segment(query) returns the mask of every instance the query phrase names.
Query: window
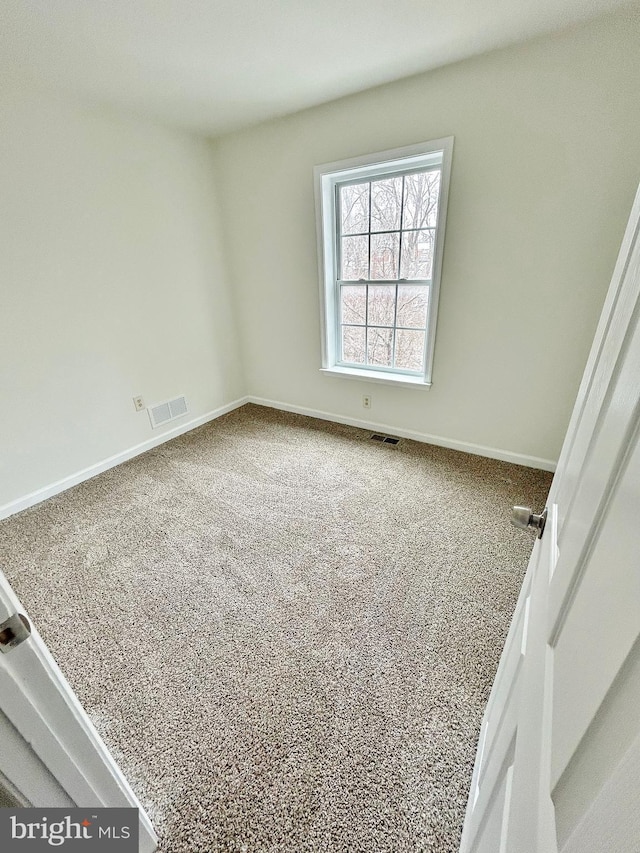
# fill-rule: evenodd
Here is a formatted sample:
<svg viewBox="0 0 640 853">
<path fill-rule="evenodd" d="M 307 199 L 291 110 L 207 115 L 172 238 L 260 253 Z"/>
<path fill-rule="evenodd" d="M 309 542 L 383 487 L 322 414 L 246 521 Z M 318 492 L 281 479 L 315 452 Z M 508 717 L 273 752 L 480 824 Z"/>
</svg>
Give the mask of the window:
<svg viewBox="0 0 640 853">
<path fill-rule="evenodd" d="M 315 168 L 323 328 L 323 370 L 328 373 L 408 385 L 430 386 L 448 189 L 453 137 Z"/>
</svg>

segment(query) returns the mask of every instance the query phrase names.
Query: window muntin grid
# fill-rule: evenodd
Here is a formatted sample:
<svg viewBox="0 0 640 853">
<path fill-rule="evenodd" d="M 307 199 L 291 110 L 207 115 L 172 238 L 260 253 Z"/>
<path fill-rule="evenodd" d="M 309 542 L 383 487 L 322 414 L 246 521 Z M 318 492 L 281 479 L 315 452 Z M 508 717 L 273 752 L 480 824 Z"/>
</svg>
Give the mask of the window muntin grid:
<svg viewBox="0 0 640 853">
<path fill-rule="evenodd" d="M 419 375 L 424 372 L 425 364 L 442 167 L 438 165 L 335 183 L 336 227 L 337 347 L 339 365 Z M 398 312 L 401 289 L 413 289 L 419 312 L 408 312 L 404 302 Z M 386 306 L 372 305 L 371 290 L 386 293 Z M 427 185 L 427 197 L 416 198 L 415 191 L 421 176 Z M 377 204 L 378 196 L 387 194 L 386 208 Z M 345 210 L 345 195 L 350 206 L 350 210 Z"/>
</svg>

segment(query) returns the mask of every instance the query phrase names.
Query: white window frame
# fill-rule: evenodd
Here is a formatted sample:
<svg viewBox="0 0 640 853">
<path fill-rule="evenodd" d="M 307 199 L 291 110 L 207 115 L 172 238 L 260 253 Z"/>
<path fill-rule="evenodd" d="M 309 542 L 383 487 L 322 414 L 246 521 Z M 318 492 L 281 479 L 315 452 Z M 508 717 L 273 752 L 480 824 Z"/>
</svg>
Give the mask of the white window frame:
<svg viewBox="0 0 640 853">
<path fill-rule="evenodd" d="M 410 387 L 430 387 L 432 383 L 433 362 L 448 198 L 454 137 L 447 137 L 432 141 L 317 166 L 314 170 L 321 312 L 322 365 L 321 370 L 324 374 Z M 340 365 L 339 311 L 338 296 L 338 257 L 337 186 L 345 182 L 372 179 L 394 174 L 403 174 L 429 167 L 440 167 L 441 173 L 432 275 L 429 293 L 424 372 L 419 374 L 394 368 L 380 368 L 367 365 Z"/>
</svg>

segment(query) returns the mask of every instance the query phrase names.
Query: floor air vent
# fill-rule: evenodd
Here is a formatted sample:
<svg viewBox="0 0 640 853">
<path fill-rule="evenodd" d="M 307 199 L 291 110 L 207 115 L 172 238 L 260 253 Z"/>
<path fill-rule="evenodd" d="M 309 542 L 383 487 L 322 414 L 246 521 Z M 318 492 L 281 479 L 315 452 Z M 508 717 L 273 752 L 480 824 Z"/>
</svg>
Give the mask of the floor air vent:
<svg viewBox="0 0 640 853">
<path fill-rule="evenodd" d="M 380 435 L 381 434 L 375 434 L 371 435 L 371 440 L 372 440 L 393 445 L 397 445 L 401 439 L 398 438 Z"/>
<path fill-rule="evenodd" d="M 181 396 L 174 399 L 148 407 L 149 416 L 152 428 L 156 428 L 164 424 L 179 418 L 188 413 L 188 408 L 185 396 Z"/>
</svg>

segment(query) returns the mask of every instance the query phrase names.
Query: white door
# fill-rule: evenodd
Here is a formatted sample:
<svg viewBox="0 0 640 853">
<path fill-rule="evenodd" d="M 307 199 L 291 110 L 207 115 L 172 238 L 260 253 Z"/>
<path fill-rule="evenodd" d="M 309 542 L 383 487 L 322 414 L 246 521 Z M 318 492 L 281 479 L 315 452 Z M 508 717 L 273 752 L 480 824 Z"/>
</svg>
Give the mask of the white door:
<svg viewBox="0 0 640 853">
<path fill-rule="evenodd" d="M 15 798 L 24 805 L 51 807 L 87 806 L 104 807 L 136 807 L 140 809 L 139 830 L 139 853 L 151 853 L 157 849 L 157 838 L 148 817 L 100 738 L 33 625 L 28 634 L 20 618 L 25 612 L 4 575 L 0 572 L 0 734 L 0 773 L 3 781 Z"/>
<path fill-rule="evenodd" d="M 637 195 L 549 495 L 546 525 L 534 548 L 483 721 L 462 838 L 461 853 L 640 853 L 640 282 L 640 189 Z"/>
</svg>

